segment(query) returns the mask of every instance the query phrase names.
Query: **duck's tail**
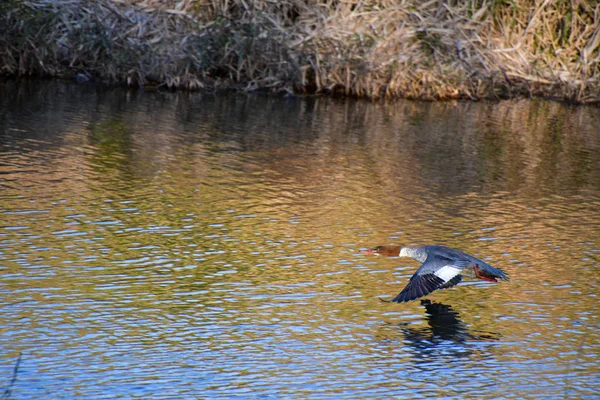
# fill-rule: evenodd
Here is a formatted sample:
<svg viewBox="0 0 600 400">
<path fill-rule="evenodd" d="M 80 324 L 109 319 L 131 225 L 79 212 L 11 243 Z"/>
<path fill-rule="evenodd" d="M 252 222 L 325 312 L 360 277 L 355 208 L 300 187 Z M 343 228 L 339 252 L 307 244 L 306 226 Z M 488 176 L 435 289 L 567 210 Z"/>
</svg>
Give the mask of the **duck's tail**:
<svg viewBox="0 0 600 400">
<path fill-rule="evenodd" d="M 501 269 L 493 267 L 488 264 L 477 264 L 474 268 L 475 276 L 480 279 L 491 282 L 498 282 L 498 279 L 503 279 L 501 280 L 509 281 L 508 275 Z"/>
</svg>

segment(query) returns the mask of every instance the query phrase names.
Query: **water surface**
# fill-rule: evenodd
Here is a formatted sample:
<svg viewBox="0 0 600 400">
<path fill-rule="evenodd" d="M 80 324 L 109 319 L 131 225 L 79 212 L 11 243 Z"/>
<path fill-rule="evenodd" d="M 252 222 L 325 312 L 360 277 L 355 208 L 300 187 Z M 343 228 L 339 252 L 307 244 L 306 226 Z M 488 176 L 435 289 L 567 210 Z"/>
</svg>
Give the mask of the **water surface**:
<svg viewBox="0 0 600 400">
<path fill-rule="evenodd" d="M 0 391 L 10 398 L 386 398 L 597 398 L 600 390 L 598 296 L 600 285 L 600 113 L 598 109 L 524 100 L 498 103 L 415 103 L 377 104 L 357 101 L 131 91 L 56 83 L 3 83 L 0 91 Z M 510 283 L 467 282 L 407 304 L 385 304 L 377 299 L 397 295 L 418 266 L 413 260 L 375 258 L 357 253 L 357 249 L 380 244 L 416 245 L 435 243 L 457 247 L 508 271 Z"/>
</svg>

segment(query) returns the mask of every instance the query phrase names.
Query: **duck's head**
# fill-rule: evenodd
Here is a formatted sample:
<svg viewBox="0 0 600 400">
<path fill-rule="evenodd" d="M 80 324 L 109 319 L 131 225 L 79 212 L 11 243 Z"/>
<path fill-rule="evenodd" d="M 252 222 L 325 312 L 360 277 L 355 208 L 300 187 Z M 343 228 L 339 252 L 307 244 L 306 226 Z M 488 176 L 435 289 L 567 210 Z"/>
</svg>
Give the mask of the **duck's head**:
<svg viewBox="0 0 600 400">
<path fill-rule="evenodd" d="M 391 257 L 398 257 L 400 253 L 401 247 L 399 246 L 376 246 L 375 248 L 363 250 L 359 250 L 360 253 L 365 254 L 373 254 L 386 256 Z"/>
</svg>

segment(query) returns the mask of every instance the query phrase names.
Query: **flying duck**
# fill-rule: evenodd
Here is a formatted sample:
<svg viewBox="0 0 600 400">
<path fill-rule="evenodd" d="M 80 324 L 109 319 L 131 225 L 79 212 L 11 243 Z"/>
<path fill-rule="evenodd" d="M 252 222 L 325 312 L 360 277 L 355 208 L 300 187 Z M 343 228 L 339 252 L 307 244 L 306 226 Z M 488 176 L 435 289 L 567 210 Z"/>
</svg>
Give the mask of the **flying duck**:
<svg viewBox="0 0 600 400">
<path fill-rule="evenodd" d="M 390 246 L 378 246 L 374 248 L 359 251 L 364 254 L 374 254 L 395 257 L 409 257 L 423 263 L 410 279 L 406 287 L 389 302 L 406 302 L 417 299 L 439 289 L 449 288 L 458 284 L 464 276 L 474 277 L 489 282 L 496 282 L 500 279 L 508 281 L 508 276 L 503 270 L 494 267 L 481 260 L 459 250 L 437 245 L 414 247 Z"/>
</svg>

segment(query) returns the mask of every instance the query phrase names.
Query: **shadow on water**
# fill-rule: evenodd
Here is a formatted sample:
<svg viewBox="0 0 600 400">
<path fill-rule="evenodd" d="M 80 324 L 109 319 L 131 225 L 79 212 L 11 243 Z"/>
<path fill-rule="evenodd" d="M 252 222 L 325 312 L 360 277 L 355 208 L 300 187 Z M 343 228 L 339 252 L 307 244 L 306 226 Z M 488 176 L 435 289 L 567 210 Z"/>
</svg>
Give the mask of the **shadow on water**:
<svg viewBox="0 0 600 400">
<path fill-rule="evenodd" d="M 425 310 L 424 320 L 428 325 L 414 328 L 413 323 L 404 323 L 393 325 L 395 333 L 401 333 L 402 338 L 389 336 L 389 331 L 384 342 L 401 340 L 415 361 L 427 363 L 433 362 L 458 361 L 459 359 L 486 358 L 485 354 L 492 358 L 492 352 L 487 349 L 501 338 L 500 334 L 493 332 L 479 331 L 469 328 L 461 318 L 459 312 L 454 310 L 452 306 L 427 300 L 421 300 L 421 304 Z"/>
<path fill-rule="evenodd" d="M 425 308 L 428 327 L 420 328 L 403 327 L 402 329 L 407 340 L 412 343 L 418 348 L 424 345 L 426 347 L 447 341 L 451 341 L 457 343 L 462 343 L 468 340 L 498 340 L 500 335 L 492 332 L 472 332 L 466 327 L 464 322 L 461 320 L 459 312 L 455 311 L 451 306 L 440 303 L 431 302 L 430 300 L 421 300 L 421 305 Z"/>
</svg>

